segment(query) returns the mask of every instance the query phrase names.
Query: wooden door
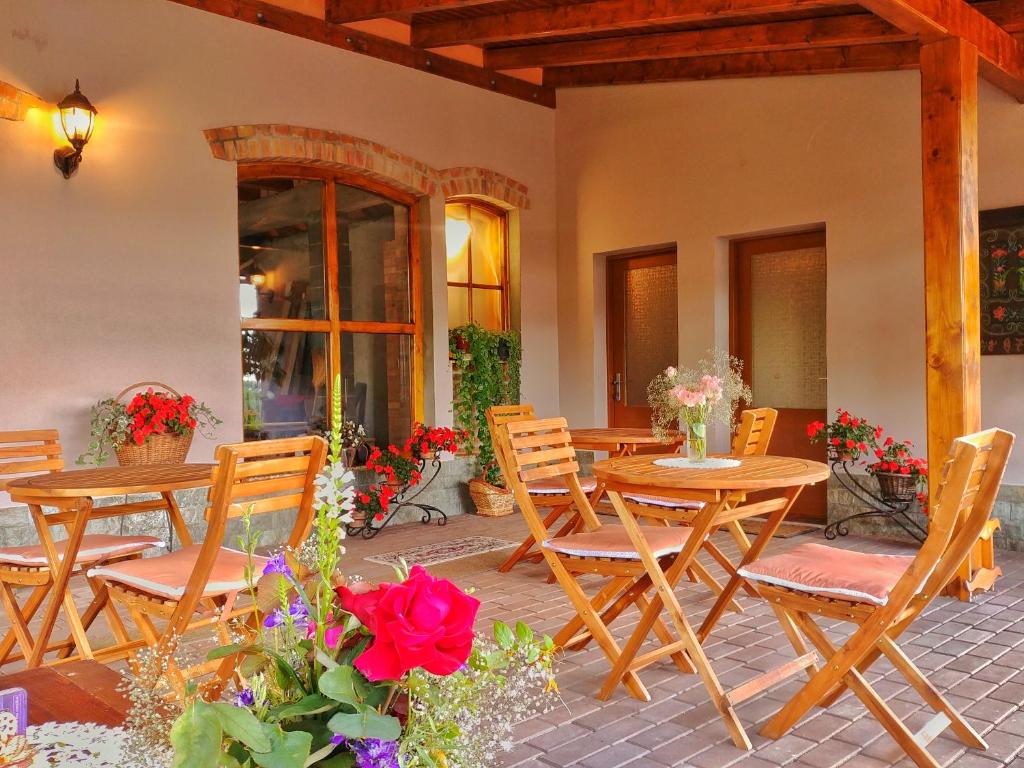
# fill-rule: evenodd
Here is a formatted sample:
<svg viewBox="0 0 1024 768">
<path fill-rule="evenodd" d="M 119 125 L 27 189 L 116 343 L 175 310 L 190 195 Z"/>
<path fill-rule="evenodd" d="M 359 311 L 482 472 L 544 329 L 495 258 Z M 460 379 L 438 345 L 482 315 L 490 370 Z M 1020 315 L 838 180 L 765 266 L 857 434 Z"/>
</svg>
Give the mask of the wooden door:
<svg viewBox="0 0 1024 768">
<path fill-rule="evenodd" d="M 607 386 L 609 409 L 609 427 L 650 427 L 651 411 L 648 405 L 646 389 L 649 382 L 663 369 L 678 362 L 678 298 L 676 278 L 676 251 L 672 249 L 610 257 L 607 270 L 608 280 L 607 316 L 608 362 Z"/>
<path fill-rule="evenodd" d="M 753 407 L 774 407 L 780 412 L 768 453 L 826 461 L 825 445 L 809 443 L 805 425 L 814 420 L 827 421 L 826 318 L 826 263 L 824 230 L 794 234 L 738 240 L 731 243 L 730 298 L 730 352 L 744 361 L 744 376 L 753 391 Z M 827 518 L 827 486 L 823 483 L 805 488 L 788 519 L 824 523 Z"/>
</svg>

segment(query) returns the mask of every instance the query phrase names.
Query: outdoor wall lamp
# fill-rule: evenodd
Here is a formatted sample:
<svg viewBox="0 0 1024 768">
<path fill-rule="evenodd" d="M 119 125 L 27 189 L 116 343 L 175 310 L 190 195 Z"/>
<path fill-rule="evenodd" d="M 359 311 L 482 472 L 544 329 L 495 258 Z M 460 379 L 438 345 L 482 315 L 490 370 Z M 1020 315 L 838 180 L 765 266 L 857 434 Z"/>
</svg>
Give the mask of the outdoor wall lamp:
<svg viewBox="0 0 1024 768">
<path fill-rule="evenodd" d="M 97 112 L 89 100 L 81 93 L 78 80 L 76 78 L 75 90 L 58 103 L 58 109 L 61 126 L 65 135 L 71 146 L 59 148 L 54 151 L 54 163 L 65 179 L 69 179 L 76 171 L 81 161 L 83 149 L 91 137 Z"/>
</svg>

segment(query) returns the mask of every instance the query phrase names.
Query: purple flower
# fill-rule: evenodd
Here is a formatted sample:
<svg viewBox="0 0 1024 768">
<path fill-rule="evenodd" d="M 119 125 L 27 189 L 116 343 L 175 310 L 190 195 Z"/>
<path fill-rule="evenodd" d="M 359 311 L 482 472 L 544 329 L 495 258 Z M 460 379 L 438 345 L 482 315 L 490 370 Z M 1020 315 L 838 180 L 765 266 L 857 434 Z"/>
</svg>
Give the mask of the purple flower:
<svg viewBox="0 0 1024 768">
<path fill-rule="evenodd" d="M 287 616 L 280 606 L 264 618 L 264 627 L 272 629 L 286 623 L 290 617 L 292 624 L 298 627 L 305 627 L 309 622 L 309 617 L 307 608 L 300 600 L 296 600 L 289 607 Z"/>
<path fill-rule="evenodd" d="M 285 558 L 284 553 L 279 553 L 269 559 L 263 569 L 263 575 L 277 573 L 289 578 L 293 578 L 293 573 L 291 569 L 287 564 Z"/>
<path fill-rule="evenodd" d="M 398 743 L 393 741 L 383 741 L 378 739 L 371 738 L 359 741 L 352 741 L 348 743 L 356 757 L 356 768 L 400 768 L 398 757 Z"/>
<path fill-rule="evenodd" d="M 252 690 L 248 688 L 243 688 L 235 692 L 232 703 L 237 707 L 252 707 L 254 704 L 254 694 Z"/>
</svg>

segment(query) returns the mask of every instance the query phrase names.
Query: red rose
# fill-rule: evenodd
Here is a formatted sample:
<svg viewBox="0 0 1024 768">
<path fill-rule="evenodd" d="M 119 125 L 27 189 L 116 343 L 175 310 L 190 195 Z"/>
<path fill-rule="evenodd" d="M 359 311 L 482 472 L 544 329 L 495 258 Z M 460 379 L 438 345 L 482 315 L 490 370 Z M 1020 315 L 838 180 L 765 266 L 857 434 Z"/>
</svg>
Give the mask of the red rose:
<svg viewBox="0 0 1024 768">
<path fill-rule="evenodd" d="M 458 670 L 469 658 L 474 640 L 473 626 L 480 604 L 479 600 L 464 593 L 448 580 L 434 578 L 422 566 L 414 565 L 409 578 L 401 584 L 382 584 L 374 590 L 358 596 L 342 585 L 337 590 L 342 608 L 356 616 L 373 636 L 371 644 L 353 663 L 372 682 L 383 680 L 397 680 L 410 670 L 420 667 L 435 675 L 448 675 Z"/>
</svg>

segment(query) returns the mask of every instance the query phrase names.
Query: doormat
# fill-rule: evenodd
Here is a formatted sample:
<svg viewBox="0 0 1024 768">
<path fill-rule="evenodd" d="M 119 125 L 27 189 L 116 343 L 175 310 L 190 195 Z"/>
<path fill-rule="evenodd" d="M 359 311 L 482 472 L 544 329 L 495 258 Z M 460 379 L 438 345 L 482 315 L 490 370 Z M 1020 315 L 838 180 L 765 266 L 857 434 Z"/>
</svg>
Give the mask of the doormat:
<svg viewBox="0 0 1024 768">
<path fill-rule="evenodd" d="M 418 564 L 426 566 L 442 563 L 513 547 L 515 542 L 484 536 L 468 536 L 443 542 L 376 554 L 364 557 L 366 561 L 387 565 L 398 565 L 402 558 L 409 565 Z"/>
<path fill-rule="evenodd" d="M 807 524 L 783 522 L 772 537 L 785 539 L 820 530 L 822 526 Z M 742 521 L 741 526 L 745 533 L 757 536 L 762 530 L 764 525 L 764 521 L 754 519 Z"/>
</svg>

